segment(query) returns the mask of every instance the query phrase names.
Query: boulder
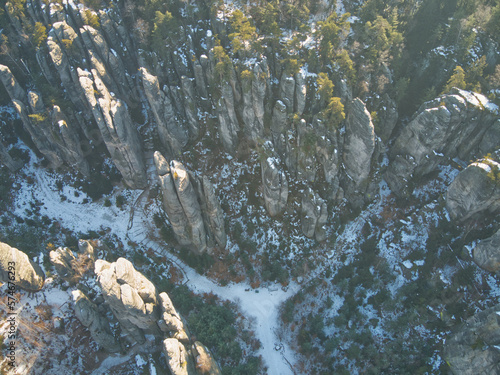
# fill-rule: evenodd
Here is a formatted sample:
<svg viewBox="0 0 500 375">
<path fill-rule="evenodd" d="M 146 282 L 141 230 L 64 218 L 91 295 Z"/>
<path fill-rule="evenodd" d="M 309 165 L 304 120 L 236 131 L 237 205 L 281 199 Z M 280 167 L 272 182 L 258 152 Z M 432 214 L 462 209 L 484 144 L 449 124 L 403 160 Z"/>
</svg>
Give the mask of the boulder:
<svg viewBox="0 0 500 375">
<path fill-rule="evenodd" d="M 29 259 L 25 253 L 4 243 L 0 242 L 0 280 L 4 283 L 11 282 L 15 287 L 15 291 L 19 288 L 29 291 L 39 291 L 44 286 L 44 275 L 40 267 Z"/>
<path fill-rule="evenodd" d="M 482 217 L 487 214 L 494 214 L 500 212 L 500 164 L 490 159 L 482 159 L 471 164 L 457 175 L 454 180 L 450 185 L 446 193 L 446 208 L 449 213 L 451 218 L 459 222 L 464 222 L 470 219 Z"/>
<path fill-rule="evenodd" d="M 481 240 L 475 247 L 473 250 L 473 258 L 476 264 L 482 268 L 490 272 L 496 272 L 500 271 L 500 229 L 494 235 L 486 239 Z"/>
</svg>

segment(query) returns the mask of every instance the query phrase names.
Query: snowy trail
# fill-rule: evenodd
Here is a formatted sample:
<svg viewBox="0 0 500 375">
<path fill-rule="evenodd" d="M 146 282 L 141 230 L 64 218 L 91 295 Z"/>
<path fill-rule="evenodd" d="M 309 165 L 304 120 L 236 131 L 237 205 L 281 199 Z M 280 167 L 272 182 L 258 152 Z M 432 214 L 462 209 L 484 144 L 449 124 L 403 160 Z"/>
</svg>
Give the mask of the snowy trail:
<svg viewBox="0 0 500 375">
<path fill-rule="evenodd" d="M 25 169 L 27 175 L 34 177 L 34 182 L 29 184 L 25 181 L 20 184 L 16 197 L 14 213 L 22 217 L 26 215 L 26 210 L 31 209 L 30 202 L 35 198 L 44 204 L 40 207 L 40 215 L 45 215 L 60 222 L 63 226 L 78 232 L 98 231 L 107 227 L 125 243 L 129 240 L 144 242 L 149 229 L 146 223 L 148 219 L 143 211 L 141 195 L 143 191 L 133 191 L 130 199 L 136 203 L 130 205 L 134 211 L 132 216 L 130 210 L 121 210 L 115 207 L 104 207 L 103 203 L 93 203 L 81 204 L 86 195 L 80 192 L 78 197 L 74 196 L 75 189 L 64 185 L 62 193 L 56 189 L 54 178 L 47 171 L 37 168 L 32 164 Z M 296 284 L 291 283 L 286 291 L 282 290 L 280 285 L 273 285 L 268 288 L 252 289 L 247 283 L 237 284 L 230 284 L 223 287 L 218 285 L 211 280 L 197 273 L 172 254 L 166 252 L 162 245 L 150 237 L 146 240 L 154 249 L 159 250 L 181 268 L 187 279 L 186 285 L 196 293 L 213 293 L 222 299 L 229 300 L 240 306 L 241 311 L 248 319 L 253 320 L 256 337 L 262 344 L 258 354 L 262 355 L 265 364 L 269 375 L 282 375 L 293 374 L 290 364 L 294 363 L 294 352 L 283 342 L 278 338 L 277 331 L 279 324 L 279 306 L 288 298 L 294 295 L 301 287 Z M 61 195 L 65 195 L 66 199 L 61 199 Z"/>
</svg>

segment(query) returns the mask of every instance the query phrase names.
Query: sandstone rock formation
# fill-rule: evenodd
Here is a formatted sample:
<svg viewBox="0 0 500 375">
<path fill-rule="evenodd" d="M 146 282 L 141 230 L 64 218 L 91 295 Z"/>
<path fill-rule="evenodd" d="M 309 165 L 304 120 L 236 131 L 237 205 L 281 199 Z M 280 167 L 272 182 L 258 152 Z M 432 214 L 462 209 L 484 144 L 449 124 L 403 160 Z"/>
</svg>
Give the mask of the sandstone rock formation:
<svg viewBox="0 0 500 375">
<path fill-rule="evenodd" d="M 145 188 L 147 185 L 147 179 L 144 160 L 141 143 L 136 129 L 133 124 L 125 104 L 120 99 L 116 99 L 107 89 L 96 70 L 91 73 L 78 69 L 78 72 L 80 84 L 91 107 L 94 118 L 99 127 L 103 139 L 115 165 L 122 175 L 126 184 L 135 189 Z"/>
<path fill-rule="evenodd" d="M 204 204 L 203 211 L 207 218 L 205 221 L 207 227 L 208 224 L 209 231 L 214 238 L 219 247 L 223 249 L 226 247 L 227 241 L 227 237 L 225 229 L 224 215 L 220 203 L 215 194 L 215 190 L 212 184 L 209 180 L 207 176 L 203 176 L 202 181 Z"/>
<path fill-rule="evenodd" d="M 44 274 L 38 265 L 31 261 L 25 253 L 4 243 L 0 242 L 0 279 L 3 283 L 12 282 L 15 286 L 16 290 L 19 288 L 29 291 L 37 291 L 43 288 L 44 282 Z"/>
<path fill-rule="evenodd" d="M 496 272 L 500 271 L 500 229 L 494 235 L 488 238 L 482 240 L 477 244 L 473 250 L 473 258 L 476 264 L 482 268 L 488 271 L 492 272 Z"/>
<path fill-rule="evenodd" d="M 457 175 L 448 188 L 446 195 L 446 208 L 453 219 L 462 222 L 472 218 L 477 218 L 486 214 L 493 214 L 499 212 L 500 208 L 500 164 L 490 159 L 483 159 L 471 164 Z"/>
<path fill-rule="evenodd" d="M 238 144 L 239 125 L 238 122 L 235 109 L 235 99 L 233 91 L 229 83 L 224 83 L 222 86 L 222 93 L 221 97 L 218 101 L 216 111 L 218 118 L 219 132 L 224 149 L 230 154 L 234 153 Z"/>
<path fill-rule="evenodd" d="M 360 99 L 356 98 L 350 104 L 346 122 L 346 129 L 344 145 L 344 152 L 343 157 L 344 169 L 348 179 L 353 181 L 355 188 L 359 188 L 361 184 L 367 180 L 369 176 L 371 168 L 371 161 L 375 148 L 375 137 L 374 128 L 370 114 L 366 108 L 365 104 Z"/>
<path fill-rule="evenodd" d="M 466 91 L 455 89 L 452 93 L 423 104 L 417 113 L 410 122 L 401 132 L 390 151 L 390 162 L 389 167 L 384 177 L 393 192 L 400 196 L 408 195 L 412 189 L 411 185 L 421 177 L 435 170 L 440 163 L 451 158 L 457 157 L 463 160 L 469 160 L 475 155 L 480 157 L 485 155 L 476 155 L 479 151 L 479 146 L 499 117 L 495 113 L 495 107 L 482 95 Z"/>
<path fill-rule="evenodd" d="M 105 300 L 112 312 L 119 322 L 121 327 L 129 336 L 132 342 L 145 343 L 144 333 L 158 333 L 158 329 L 157 322 L 159 318 L 159 311 L 157 301 L 157 294 L 154 285 L 145 277 L 134 269 L 133 265 L 127 260 L 123 258 L 119 258 L 116 262 L 110 263 L 100 259 L 95 262 L 95 272 Z"/>
<path fill-rule="evenodd" d="M 245 133 L 250 140 L 257 141 L 263 137 L 264 133 L 264 113 L 265 99 L 267 87 L 268 70 L 266 60 L 264 60 L 255 64 L 250 74 L 241 78 L 242 84 L 243 103 L 242 118 L 245 128 Z"/>
<path fill-rule="evenodd" d="M 495 374 L 500 373 L 500 352 L 498 348 L 500 344 L 500 305 L 494 307 L 478 313 L 469 319 L 457 329 L 455 333 L 450 336 L 446 339 L 444 350 L 444 358 L 448 363 L 452 372 L 458 375 Z"/>
<path fill-rule="evenodd" d="M 217 363 L 214 359 L 207 347 L 197 341 L 192 345 L 192 352 L 195 359 L 197 374 L 202 375 L 221 375 L 222 371 Z"/>
<path fill-rule="evenodd" d="M 187 330 L 187 326 L 184 320 L 176 310 L 172 303 L 168 294 L 163 292 L 159 296 L 159 301 L 161 309 L 161 320 L 159 320 L 158 324 L 160 328 L 163 332 L 168 333 L 170 337 L 174 338 L 180 341 L 184 344 L 189 344 L 189 331 Z"/>
<path fill-rule="evenodd" d="M 171 373 L 175 375 L 192 375 L 196 374 L 196 370 L 194 364 L 193 359 L 189 350 L 180 342 L 176 339 L 172 338 L 168 338 L 163 341 L 163 351 L 167 360 L 167 364 Z"/>
<path fill-rule="evenodd" d="M 159 88 L 158 78 L 148 73 L 145 68 L 140 68 L 141 76 L 144 90 L 157 124 L 159 137 L 162 143 L 170 149 L 173 155 L 177 154 L 186 146 L 189 137 L 187 131 L 177 117 L 173 103 L 168 94 L 169 89 L 165 92 Z"/>
<path fill-rule="evenodd" d="M 109 321 L 99 313 L 98 308 L 94 303 L 90 301 L 84 293 L 79 290 L 72 291 L 75 315 L 82 324 L 89 329 L 92 337 L 103 349 L 111 353 L 114 353 L 120 351 L 120 345 L 111 332 Z"/>
<path fill-rule="evenodd" d="M 324 227 L 328 217 L 327 204 L 323 199 L 310 188 L 307 188 L 302 196 L 301 209 L 302 214 L 301 223 L 302 231 L 307 238 L 314 238 L 319 242 L 326 240 L 326 232 Z"/>
<path fill-rule="evenodd" d="M 5 88 L 11 99 L 15 99 L 25 101 L 26 99 L 26 93 L 22 87 L 21 87 L 8 67 L 4 65 L 0 65 L 0 80 L 3 84 Z"/>
<path fill-rule="evenodd" d="M 224 247 L 226 243 L 226 237 L 222 212 L 214 193 L 213 187 L 206 177 L 199 181 L 197 177 L 187 171 L 183 164 L 173 160 L 170 164 L 158 151 L 153 155 L 163 194 L 163 205 L 178 241 L 182 245 L 191 246 L 194 251 L 201 253 L 207 250 L 210 238 L 214 238 L 220 247 Z"/>
<path fill-rule="evenodd" d="M 285 173 L 280 169 L 279 160 L 274 156 L 269 156 L 261 161 L 261 172 L 263 188 L 263 194 L 266 208 L 270 216 L 274 217 L 275 216 L 283 213 L 286 208 L 288 196 L 288 182 Z M 265 146 L 265 152 L 272 154 L 273 151 L 272 146 L 269 141 Z"/>
</svg>

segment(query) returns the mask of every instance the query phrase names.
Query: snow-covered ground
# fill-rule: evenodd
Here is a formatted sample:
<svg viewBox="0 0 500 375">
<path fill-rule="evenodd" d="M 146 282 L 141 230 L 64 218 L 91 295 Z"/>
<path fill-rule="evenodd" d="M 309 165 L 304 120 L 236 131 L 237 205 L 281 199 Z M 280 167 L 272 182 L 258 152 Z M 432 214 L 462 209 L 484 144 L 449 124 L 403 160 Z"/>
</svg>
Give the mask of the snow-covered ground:
<svg viewBox="0 0 500 375">
<path fill-rule="evenodd" d="M 105 197 L 98 201 L 83 204 L 85 193 L 65 185 L 60 192 L 56 186 L 56 176 L 44 169 L 35 166 L 36 156 L 31 153 L 31 163 L 22 170 L 31 179 L 29 184 L 26 177 L 19 181 L 14 203 L 14 214 L 23 217 L 30 208 L 30 203 L 36 200 L 41 202 L 40 215 L 45 215 L 60 222 L 63 226 L 76 232 L 84 233 L 106 229 L 120 239 L 125 246 L 125 251 L 132 250 L 127 243 L 131 241 L 142 244 L 148 236 L 148 246 L 168 257 L 182 268 L 187 286 L 196 293 L 212 293 L 223 299 L 235 302 L 247 318 L 254 322 L 256 337 L 261 343 L 260 352 L 270 375 L 292 374 L 291 365 L 295 363 L 293 351 L 279 339 L 277 333 L 280 304 L 298 291 L 300 286 L 292 282 L 284 292 L 280 285 L 271 285 L 266 288 L 252 289 L 247 283 L 231 284 L 221 287 L 206 277 L 198 274 L 173 255 L 166 252 L 162 244 L 156 242 L 147 235 L 153 220 L 140 205 L 144 204 L 142 191 L 127 192 L 130 196 L 123 210 L 115 206 L 105 207 L 104 202 Z M 126 358 L 114 358 L 111 362 L 125 360 Z M 111 195 L 117 195 L 124 192 L 116 190 Z"/>
</svg>

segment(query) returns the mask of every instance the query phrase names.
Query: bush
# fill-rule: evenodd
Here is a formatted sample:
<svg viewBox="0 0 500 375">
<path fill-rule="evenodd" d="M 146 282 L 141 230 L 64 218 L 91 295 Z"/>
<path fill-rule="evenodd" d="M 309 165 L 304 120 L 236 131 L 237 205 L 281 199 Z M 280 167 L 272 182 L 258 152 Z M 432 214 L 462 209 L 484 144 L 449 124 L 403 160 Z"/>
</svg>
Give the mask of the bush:
<svg viewBox="0 0 500 375">
<path fill-rule="evenodd" d="M 107 197 L 104 202 L 104 206 L 106 207 L 110 207 L 112 204 L 111 202 Z"/>
<path fill-rule="evenodd" d="M 116 198 L 116 206 L 120 208 L 122 208 L 123 204 L 127 203 L 126 202 L 126 198 L 122 195 L 118 195 Z"/>
</svg>

